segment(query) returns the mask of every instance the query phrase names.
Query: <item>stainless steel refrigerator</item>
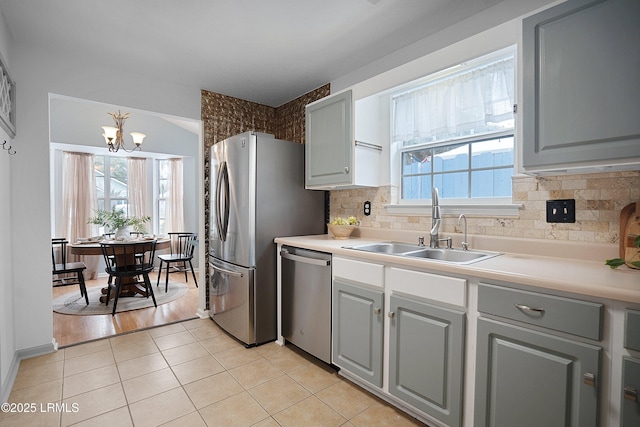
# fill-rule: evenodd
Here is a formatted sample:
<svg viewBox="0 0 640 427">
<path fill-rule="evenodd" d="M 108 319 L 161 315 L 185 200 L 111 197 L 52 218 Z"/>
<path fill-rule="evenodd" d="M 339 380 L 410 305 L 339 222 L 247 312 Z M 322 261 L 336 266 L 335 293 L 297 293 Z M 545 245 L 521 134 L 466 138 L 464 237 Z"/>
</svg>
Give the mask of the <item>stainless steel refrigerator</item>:
<svg viewBox="0 0 640 427">
<path fill-rule="evenodd" d="M 277 330 L 276 321 L 276 247 L 274 237 L 324 233 L 325 204 L 324 191 L 304 190 L 304 148 L 302 144 L 275 139 L 273 135 L 251 132 L 247 132 L 219 142 L 211 147 L 210 170 L 209 289 L 211 318 L 220 326 L 247 346 L 265 343 L 276 339 Z"/>
</svg>

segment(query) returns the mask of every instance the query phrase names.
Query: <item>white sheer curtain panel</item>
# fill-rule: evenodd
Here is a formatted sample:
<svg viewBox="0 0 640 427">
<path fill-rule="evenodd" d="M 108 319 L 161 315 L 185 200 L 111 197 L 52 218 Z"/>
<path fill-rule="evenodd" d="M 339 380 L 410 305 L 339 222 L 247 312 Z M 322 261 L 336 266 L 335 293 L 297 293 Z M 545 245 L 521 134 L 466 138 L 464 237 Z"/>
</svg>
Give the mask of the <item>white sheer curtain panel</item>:
<svg viewBox="0 0 640 427">
<path fill-rule="evenodd" d="M 168 159 L 169 169 L 168 194 L 166 199 L 165 230 L 168 232 L 180 232 L 184 231 L 183 203 L 183 162 L 181 158 Z"/>
<path fill-rule="evenodd" d="M 147 215 L 147 179 L 146 169 L 147 159 L 143 158 L 128 158 L 128 190 L 129 216 L 143 217 Z"/>
<path fill-rule="evenodd" d="M 86 153 L 64 152 L 62 174 L 62 213 L 63 217 L 61 234 L 56 237 L 64 237 L 71 243 L 76 242 L 79 237 L 92 237 L 92 227 L 88 222 L 89 218 L 94 215 L 97 204 L 94 164 L 94 155 Z M 97 278 L 97 270 L 100 256 L 78 256 L 74 258 L 86 263 L 87 269 L 84 273 L 86 279 L 92 279 Z M 73 260 L 74 256 L 67 258 Z"/>
<path fill-rule="evenodd" d="M 515 63 L 514 57 L 472 69 L 453 76 L 436 81 L 425 86 L 394 97 L 393 105 L 394 111 L 394 141 L 409 141 L 422 138 L 424 142 L 435 142 L 450 139 L 457 136 L 483 133 L 497 123 L 513 118 Z"/>
</svg>

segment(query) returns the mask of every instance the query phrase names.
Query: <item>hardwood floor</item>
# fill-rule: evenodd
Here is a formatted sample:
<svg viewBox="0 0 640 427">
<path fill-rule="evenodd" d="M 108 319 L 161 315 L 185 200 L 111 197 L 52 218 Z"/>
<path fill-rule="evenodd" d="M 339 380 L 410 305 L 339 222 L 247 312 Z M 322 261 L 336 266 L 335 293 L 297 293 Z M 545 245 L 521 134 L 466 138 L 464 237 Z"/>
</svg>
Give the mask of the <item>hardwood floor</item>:
<svg viewBox="0 0 640 427">
<path fill-rule="evenodd" d="M 154 307 L 118 313 L 114 316 L 108 315 L 94 315 L 88 316 L 59 314 L 53 311 L 53 331 L 54 337 L 60 348 L 88 341 L 155 326 L 162 325 L 195 318 L 198 307 L 198 297 L 199 291 L 193 282 L 193 278 L 190 276 L 188 283 L 189 289 L 186 295 L 174 301 Z M 79 292 L 78 286 L 53 287 L 53 298 L 72 292 Z M 86 287 L 106 286 L 107 277 L 94 280 L 86 281 Z M 184 274 L 172 273 L 171 280 L 184 283 Z M 155 286 L 157 275 L 154 271 L 150 276 L 151 282 Z M 203 285 L 197 272 L 198 284 Z"/>
</svg>

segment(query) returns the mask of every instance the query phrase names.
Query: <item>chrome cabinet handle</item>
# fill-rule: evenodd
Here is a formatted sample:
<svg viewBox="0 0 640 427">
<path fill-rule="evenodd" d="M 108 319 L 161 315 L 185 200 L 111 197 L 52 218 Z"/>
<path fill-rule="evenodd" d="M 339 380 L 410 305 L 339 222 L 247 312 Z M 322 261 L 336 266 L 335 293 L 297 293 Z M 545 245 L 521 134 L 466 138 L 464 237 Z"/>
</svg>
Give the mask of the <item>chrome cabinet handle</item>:
<svg viewBox="0 0 640 427">
<path fill-rule="evenodd" d="M 381 309 L 377 307 L 375 307 L 373 311 L 375 315 L 379 315 L 381 313 Z"/>
<path fill-rule="evenodd" d="M 586 385 L 594 387 L 596 386 L 596 378 L 594 374 L 590 373 L 585 373 L 583 376 L 583 381 Z"/>
<path fill-rule="evenodd" d="M 515 303 L 515 307 L 522 311 L 538 314 L 544 314 L 545 310 L 541 308 L 534 308 L 526 305 Z"/>
<path fill-rule="evenodd" d="M 389 312 L 388 315 L 389 318 L 393 318 L 395 317 L 395 313 L 393 312 Z"/>
<path fill-rule="evenodd" d="M 634 402 L 638 402 L 638 393 L 637 389 L 634 388 L 629 386 L 625 386 L 624 389 L 624 398 L 627 400 Z"/>
</svg>

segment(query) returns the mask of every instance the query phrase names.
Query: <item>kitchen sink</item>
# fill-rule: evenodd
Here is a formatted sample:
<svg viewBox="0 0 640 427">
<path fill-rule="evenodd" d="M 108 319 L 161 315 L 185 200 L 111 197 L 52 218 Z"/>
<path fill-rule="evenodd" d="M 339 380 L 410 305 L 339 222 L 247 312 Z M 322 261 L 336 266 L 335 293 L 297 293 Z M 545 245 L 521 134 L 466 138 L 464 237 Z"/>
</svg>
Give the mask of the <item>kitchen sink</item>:
<svg viewBox="0 0 640 427">
<path fill-rule="evenodd" d="M 467 250 L 467 251 L 456 249 L 436 249 L 431 248 L 413 252 L 409 252 L 404 255 L 411 257 L 421 258 L 455 263 L 460 264 L 468 264 L 500 255 L 500 253 L 483 252 Z"/>
<path fill-rule="evenodd" d="M 355 246 L 344 246 L 343 248 L 375 253 L 378 253 L 391 255 L 424 259 L 458 264 L 462 265 L 469 264 L 491 258 L 500 255 L 502 253 L 471 250 L 432 248 L 404 243 L 394 242 L 382 242 Z"/>
<path fill-rule="evenodd" d="M 380 243 L 368 244 L 364 245 L 345 247 L 346 248 L 370 252 L 389 254 L 400 254 L 420 250 L 425 248 L 415 245 L 406 243 L 390 242 L 382 242 Z"/>
</svg>

